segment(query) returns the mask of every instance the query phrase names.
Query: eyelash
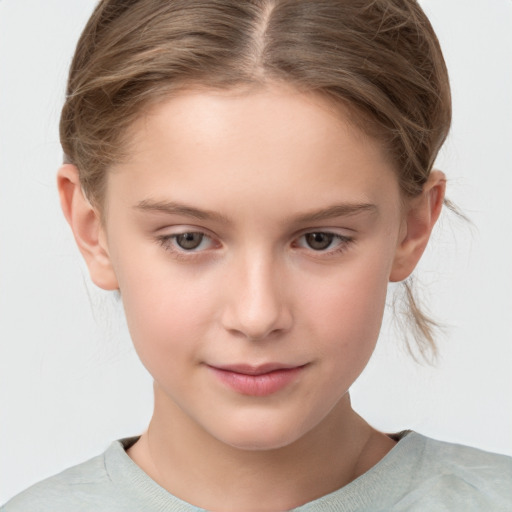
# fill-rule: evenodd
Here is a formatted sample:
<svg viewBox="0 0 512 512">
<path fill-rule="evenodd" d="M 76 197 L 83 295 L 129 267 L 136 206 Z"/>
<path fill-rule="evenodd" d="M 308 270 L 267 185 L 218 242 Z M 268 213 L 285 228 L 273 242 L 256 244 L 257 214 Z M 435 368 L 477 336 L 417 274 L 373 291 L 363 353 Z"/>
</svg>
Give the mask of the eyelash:
<svg viewBox="0 0 512 512">
<path fill-rule="evenodd" d="M 309 231 L 296 238 L 293 243 L 293 248 L 304 249 L 319 257 L 324 257 L 333 256 L 345 252 L 354 241 L 353 237 L 342 235 L 328 231 L 319 231 Z M 196 248 L 189 250 L 184 249 L 177 246 L 177 238 L 184 235 L 202 235 L 200 246 L 205 238 L 214 244 L 213 238 L 201 231 L 191 231 L 193 230 L 167 235 L 162 235 L 157 237 L 157 242 L 167 251 L 173 254 L 176 258 L 190 261 L 191 259 L 203 256 L 208 249 L 201 250 Z M 298 245 L 298 241 L 309 235 L 326 235 L 332 238 L 328 247 L 324 249 L 316 250 L 310 247 L 302 247 Z M 333 241 L 338 241 L 337 246 L 331 250 L 329 248 Z"/>
<path fill-rule="evenodd" d="M 157 237 L 157 241 L 165 250 L 169 252 L 178 259 L 189 260 L 202 256 L 205 250 L 199 250 L 195 249 L 187 250 L 177 246 L 177 238 L 184 235 L 201 235 L 202 239 L 200 245 L 202 244 L 204 239 L 210 240 L 210 242 L 213 242 L 212 238 L 203 232 L 190 230 L 172 234 L 173 235 L 162 235 Z"/>
<path fill-rule="evenodd" d="M 305 249 L 320 257 L 325 257 L 337 255 L 345 252 L 354 241 L 355 238 L 328 231 L 320 231 L 309 231 L 303 234 L 295 240 L 297 241 L 302 239 L 310 235 L 327 235 L 328 237 L 332 237 L 328 247 L 323 250 L 316 250 L 310 247 Z M 329 248 L 334 241 L 337 241 L 337 245 L 333 248 Z"/>
</svg>

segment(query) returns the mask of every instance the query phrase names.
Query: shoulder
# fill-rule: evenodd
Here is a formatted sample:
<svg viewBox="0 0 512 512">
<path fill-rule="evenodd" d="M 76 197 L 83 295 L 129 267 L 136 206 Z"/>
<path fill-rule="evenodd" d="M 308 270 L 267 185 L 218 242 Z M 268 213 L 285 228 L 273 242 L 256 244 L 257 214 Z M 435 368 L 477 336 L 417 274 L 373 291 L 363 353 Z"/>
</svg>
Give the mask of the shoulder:
<svg viewBox="0 0 512 512">
<path fill-rule="evenodd" d="M 441 470 L 448 471 L 461 471 L 461 474 L 467 475 L 472 474 L 476 476 L 481 475 L 490 475 L 494 477 L 499 477 L 497 481 L 504 479 L 510 484 L 512 480 L 512 457 L 489 452 L 479 449 L 458 444 L 435 440 L 418 434 L 414 434 L 419 444 L 422 448 L 424 457 L 423 461 L 428 464 L 436 467 Z"/>
<path fill-rule="evenodd" d="M 13 498 L 0 509 L 1 512 L 67 512 L 71 511 L 76 512 L 88 511 L 119 510 L 119 499 L 118 492 L 106 468 L 106 454 L 121 443 L 117 442 L 112 445 L 107 452 L 35 484 Z"/>
<path fill-rule="evenodd" d="M 428 497 L 432 504 L 443 503 L 447 510 L 509 510 L 512 502 L 512 457 L 491 453 L 475 448 L 434 440 L 418 434 L 412 433 L 401 442 L 405 441 L 403 454 L 408 459 L 410 484 L 410 489 L 414 489 L 414 493 L 408 494 L 409 508 L 414 511 L 413 503 L 420 496 Z"/>
</svg>

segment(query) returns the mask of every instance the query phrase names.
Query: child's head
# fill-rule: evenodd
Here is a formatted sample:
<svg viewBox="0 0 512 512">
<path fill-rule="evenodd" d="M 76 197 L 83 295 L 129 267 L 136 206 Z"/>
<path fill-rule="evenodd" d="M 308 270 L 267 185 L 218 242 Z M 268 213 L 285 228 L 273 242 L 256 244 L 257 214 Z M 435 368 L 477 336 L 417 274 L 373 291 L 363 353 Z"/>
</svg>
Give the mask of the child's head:
<svg viewBox="0 0 512 512">
<path fill-rule="evenodd" d="M 451 114 L 448 76 L 436 36 L 420 7 L 412 0 L 343 1 L 275 0 L 214 0 L 202 2 L 157 0 L 123 1 L 101 1 L 80 38 L 70 74 L 67 98 L 61 121 L 61 139 L 67 161 L 78 168 L 81 188 L 104 222 L 108 208 L 107 179 L 112 173 L 123 172 L 138 149 L 137 137 L 144 129 L 144 122 L 158 118 L 158 108 L 174 97 L 184 110 L 196 104 L 187 105 L 186 96 L 194 90 L 216 95 L 265 97 L 265 91 L 292 91 L 305 101 L 318 102 L 323 109 L 350 123 L 359 135 L 366 134 L 368 147 L 376 143 L 396 176 L 401 201 L 410 201 L 420 196 L 429 178 L 435 158 L 448 132 Z M 417 260 L 416 255 L 402 270 L 390 276 L 392 280 L 405 279 Z M 429 336 L 425 318 L 416 313 L 420 328 Z M 317 168 L 319 182 L 329 173 Z M 96 280 L 104 287 L 117 287 L 118 281 L 114 284 Z M 215 103 L 204 102 L 205 107 L 215 112 Z M 213 185 L 209 184 L 212 194 L 217 193 Z M 260 178 L 266 180 L 264 166 Z M 261 100 L 262 107 L 273 105 Z M 181 128 L 170 123 L 178 132 Z M 380 308 L 381 297 L 375 307 Z"/>
</svg>

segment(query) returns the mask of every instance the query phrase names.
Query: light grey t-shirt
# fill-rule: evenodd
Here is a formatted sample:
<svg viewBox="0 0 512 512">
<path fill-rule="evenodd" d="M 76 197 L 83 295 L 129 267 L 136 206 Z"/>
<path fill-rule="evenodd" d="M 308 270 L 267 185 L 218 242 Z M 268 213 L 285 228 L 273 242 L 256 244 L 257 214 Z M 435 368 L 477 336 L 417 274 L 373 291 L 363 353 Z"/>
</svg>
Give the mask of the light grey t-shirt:
<svg viewBox="0 0 512 512">
<path fill-rule="evenodd" d="M 512 458 L 485 452 L 472 448 L 436 441 L 415 433 L 409 433 L 373 468 L 349 484 L 330 494 L 295 509 L 296 512 L 413 511 L 433 512 L 512 511 Z M 194 512 L 203 510 L 186 503 L 167 492 L 142 471 L 129 457 L 124 450 L 137 439 L 132 438 L 115 442 L 101 455 L 32 486 L 2 507 L 1 512 Z"/>
</svg>

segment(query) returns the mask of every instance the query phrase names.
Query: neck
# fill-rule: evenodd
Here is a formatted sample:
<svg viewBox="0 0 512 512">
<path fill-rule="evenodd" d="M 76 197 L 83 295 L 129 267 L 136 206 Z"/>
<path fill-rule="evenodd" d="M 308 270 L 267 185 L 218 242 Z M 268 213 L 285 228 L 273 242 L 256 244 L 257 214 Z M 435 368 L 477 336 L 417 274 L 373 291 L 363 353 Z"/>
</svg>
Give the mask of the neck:
<svg viewBox="0 0 512 512">
<path fill-rule="evenodd" d="M 286 446 L 269 450 L 248 450 L 236 448 L 216 439 L 194 422 L 156 387 L 155 392 L 155 411 L 149 427 L 136 444 L 129 449 L 128 454 L 150 477 L 175 496 L 196 506 L 219 512 L 248 511 L 257 510 L 261 512 L 291 509 L 339 489 L 368 470 L 392 448 L 395 443 L 382 434 L 374 430 L 352 410 L 348 393 L 321 423 L 301 438 Z"/>
</svg>

